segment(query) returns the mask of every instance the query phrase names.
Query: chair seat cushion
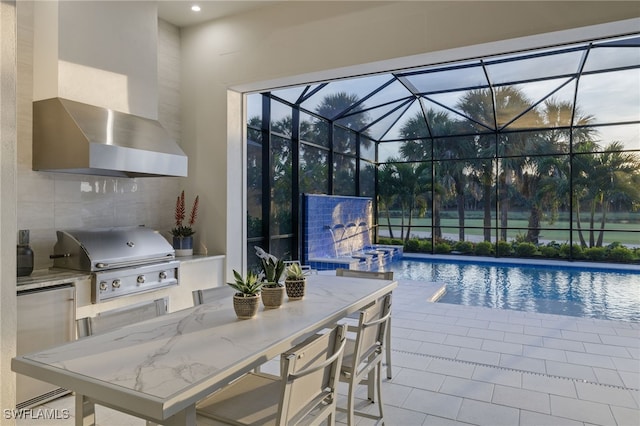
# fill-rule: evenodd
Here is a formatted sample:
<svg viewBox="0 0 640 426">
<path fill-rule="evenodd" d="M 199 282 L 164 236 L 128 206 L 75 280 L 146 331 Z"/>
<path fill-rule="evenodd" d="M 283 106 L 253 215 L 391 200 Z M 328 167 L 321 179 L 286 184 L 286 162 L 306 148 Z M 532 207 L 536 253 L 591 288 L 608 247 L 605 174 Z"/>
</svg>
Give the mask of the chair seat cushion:
<svg viewBox="0 0 640 426">
<path fill-rule="evenodd" d="M 217 392 L 197 404 L 196 409 L 198 414 L 215 419 L 229 419 L 246 425 L 275 425 L 282 383 L 279 377 L 260 373 L 248 373 L 224 388 L 224 392 Z M 246 409 L 247 404 L 251 404 L 251 410 Z"/>
</svg>

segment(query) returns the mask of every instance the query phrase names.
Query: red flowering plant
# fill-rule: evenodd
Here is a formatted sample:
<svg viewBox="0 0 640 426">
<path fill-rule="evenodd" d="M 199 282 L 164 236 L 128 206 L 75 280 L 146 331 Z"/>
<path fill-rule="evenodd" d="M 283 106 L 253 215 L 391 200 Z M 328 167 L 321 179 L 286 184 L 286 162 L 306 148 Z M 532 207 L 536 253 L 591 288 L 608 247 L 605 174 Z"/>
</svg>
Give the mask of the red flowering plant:
<svg viewBox="0 0 640 426">
<path fill-rule="evenodd" d="M 171 229 L 170 233 L 175 237 L 189 237 L 196 233 L 192 228 L 196 220 L 198 214 L 199 196 L 195 198 L 188 221 L 185 225 L 184 222 L 186 213 L 185 202 L 185 195 L 183 190 L 180 196 L 177 197 L 175 212 L 175 227 Z"/>
</svg>

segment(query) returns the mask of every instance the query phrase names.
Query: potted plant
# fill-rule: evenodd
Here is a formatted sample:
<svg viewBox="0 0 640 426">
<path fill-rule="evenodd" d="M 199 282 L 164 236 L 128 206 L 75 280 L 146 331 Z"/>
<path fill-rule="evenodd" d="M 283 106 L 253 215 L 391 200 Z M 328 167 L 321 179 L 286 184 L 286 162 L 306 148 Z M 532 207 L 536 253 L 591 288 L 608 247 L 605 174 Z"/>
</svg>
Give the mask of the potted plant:
<svg viewBox="0 0 640 426">
<path fill-rule="evenodd" d="M 250 271 L 247 274 L 246 278 L 243 278 L 241 274 L 235 270 L 233 270 L 235 281 L 227 284 L 237 291 L 236 292 L 233 297 L 233 304 L 235 313 L 239 319 L 249 319 L 255 317 L 258 311 L 260 300 L 260 294 L 263 283 L 258 278 L 257 274 Z"/>
<path fill-rule="evenodd" d="M 285 286 L 287 295 L 290 300 L 299 300 L 303 298 L 305 293 L 306 281 L 306 276 L 299 263 L 292 263 L 287 267 L 286 271 Z"/>
<path fill-rule="evenodd" d="M 175 226 L 170 232 L 173 237 L 173 246 L 177 256 L 188 256 L 193 254 L 193 236 L 195 232 L 193 229 L 198 213 L 199 200 L 199 196 L 196 196 L 189 217 L 188 221 L 185 225 L 184 222 L 186 213 L 185 204 L 185 195 L 183 190 L 177 199 L 174 217 L 175 217 Z"/>
<path fill-rule="evenodd" d="M 272 255 L 266 258 L 261 258 L 262 270 L 261 274 L 263 283 L 261 294 L 262 301 L 266 309 L 277 308 L 281 306 L 284 300 L 285 288 L 283 284 L 279 282 L 281 276 L 285 268 L 284 262 Z"/>
</svg>

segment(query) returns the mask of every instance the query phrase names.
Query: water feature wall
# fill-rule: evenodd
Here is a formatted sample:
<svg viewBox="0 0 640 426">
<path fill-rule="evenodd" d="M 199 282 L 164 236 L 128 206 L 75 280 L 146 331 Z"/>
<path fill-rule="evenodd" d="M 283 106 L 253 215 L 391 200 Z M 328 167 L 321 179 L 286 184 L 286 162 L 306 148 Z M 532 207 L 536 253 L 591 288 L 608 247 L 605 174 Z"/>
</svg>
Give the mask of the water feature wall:
<svg viewBox="0 0 640 426">
<path fill-rule="evenodd" d="M 303 262 L 310 265 L 315 269 L 323 270 L 341 268 L 364 270 L 379 270 L 386 262 L 402 257 L 402 246 L 384 246 L 372 244 L 373 204 L 371 198 L 363 197 L 334 196 L 311 194 L 304 194 L 303 199 Z"/>
</svg>

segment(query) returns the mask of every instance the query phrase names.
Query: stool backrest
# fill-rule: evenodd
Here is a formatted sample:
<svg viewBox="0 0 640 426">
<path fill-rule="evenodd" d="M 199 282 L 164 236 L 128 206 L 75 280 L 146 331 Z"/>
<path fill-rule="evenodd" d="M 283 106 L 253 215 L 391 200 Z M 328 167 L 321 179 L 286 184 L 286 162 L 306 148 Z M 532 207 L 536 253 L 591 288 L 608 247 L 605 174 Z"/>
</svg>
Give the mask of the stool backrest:
<svg viewBox="0 0 640 426">
<path fill-rule="evenodd" d="M 336 276 L 343 276 L 364 278 L 368 278 L 389 280 L 393 280 L 394 275 L 393 271 L 362 271 L 340 268 L 336 269 Z"/>
<path fill-rule="evenodd" d="M 165 314 L 167 311 L 167 298 L 161 298 L 152 301 L 144 302 L 123 308 L 119 308 L 99 313 L 93 317 L 82 318 L 76 321 L 79 338 L 101 333 L 131 324 L 133 324 Z"/>
</svg>

